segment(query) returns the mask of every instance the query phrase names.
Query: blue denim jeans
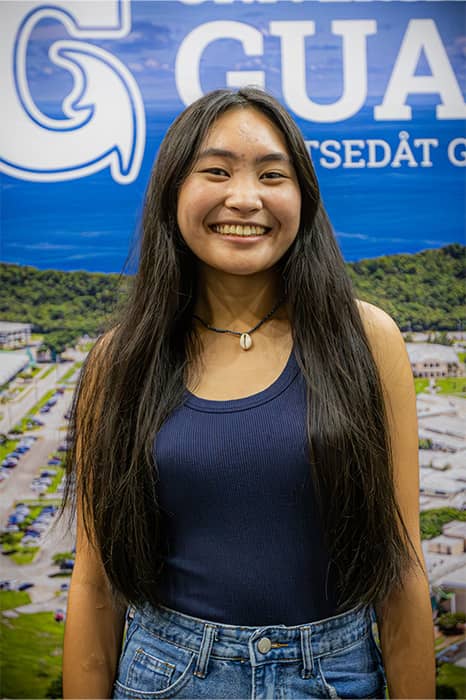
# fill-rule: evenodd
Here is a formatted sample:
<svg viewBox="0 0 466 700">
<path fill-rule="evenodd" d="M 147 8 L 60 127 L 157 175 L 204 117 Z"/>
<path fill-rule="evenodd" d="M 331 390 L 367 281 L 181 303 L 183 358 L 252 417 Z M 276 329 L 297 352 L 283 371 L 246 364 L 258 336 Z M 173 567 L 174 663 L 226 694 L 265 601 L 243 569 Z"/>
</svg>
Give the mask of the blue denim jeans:
<svg viewBox="0 0 466 700">
<path fill-rule="evenodd" d="M 210 698 L 263 699 L 278 698 L 385 698 L 386 683 L 381 654 L 373 636 L 372 623 L 372 607 L 360 606 L 337 616 L 296 626 L 272 625 L 259 627 L 222 624 L 190 616 L 162 606 L 151 608 L 147 606 L 141 609 L 128 608 L 127 629 L 113 690 L 112 698 Z"/>
</svg>

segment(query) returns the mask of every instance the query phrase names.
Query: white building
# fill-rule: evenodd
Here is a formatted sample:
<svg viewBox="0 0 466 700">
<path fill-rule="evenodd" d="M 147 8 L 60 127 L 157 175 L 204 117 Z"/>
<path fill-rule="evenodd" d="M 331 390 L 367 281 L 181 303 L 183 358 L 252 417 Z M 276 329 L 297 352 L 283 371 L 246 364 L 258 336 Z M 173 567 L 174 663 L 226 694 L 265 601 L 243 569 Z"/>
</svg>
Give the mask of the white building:
<svg viewBox="0 0 466 700">
<path fill-rule="evenodd" d="M 443 526 L 442 530 L 444 536 L 458 538 L 463 540 L 464 551 L 466 551 L 466 521 L 453 520 Z"/>
<path fill-rule="evenodd" d="M 19 323 L 3 321 L 0 321 L 0 349 L 12 349 L 29 345 L 32 325 L 28 323 Z"/>
<path fill-rule="evenodd" d="M 464 551 L 464 543 L 462 538 L 443 535 L 440 535 L 429 540 L 428 541 L 428 551 L 441 554 L 456 555 L 461 555 Z"/>
<path fill-rule="evenodd" d="M 447 575 L 441 581 L 441 588 L 446 592 L 455 593 L 450 603 L 450 612 L 462 612 L 466 613 L 466 565 Z"/>
<path fill-rule="evenodd" d="M 462 367 L 454 348 L 450 346 L 446 346 L 434 343 L 406 343 L 406 347 L 410 361 L 414 377 L 455 377 L 462 374 Z"/>
</svg>

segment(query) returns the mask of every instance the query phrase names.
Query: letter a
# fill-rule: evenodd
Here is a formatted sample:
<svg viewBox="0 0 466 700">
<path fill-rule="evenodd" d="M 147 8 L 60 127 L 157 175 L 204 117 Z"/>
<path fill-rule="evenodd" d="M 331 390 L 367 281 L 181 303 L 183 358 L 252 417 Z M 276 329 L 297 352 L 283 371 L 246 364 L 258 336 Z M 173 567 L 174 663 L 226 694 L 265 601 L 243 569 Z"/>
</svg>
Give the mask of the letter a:
<svg viewBox="0 0 466 700">
<path fill-rule="evenodd" d="M 416 19 L 409 22 L 382 104 L 374 107 L 374 119 L 379 120 L 410 120 L 412 116 L 412 108 L 405 104 L 408 94 L 439 94 L 442 101 L 436 108 L 436 119 L 463 119 L 466 115 L 466 106 L 451 65 L 434 21 L 430 19 Z M 431 72 L 431 76 L 417 76 L 415 73 L 422 49 L 429 64 Z"/>
</svg>

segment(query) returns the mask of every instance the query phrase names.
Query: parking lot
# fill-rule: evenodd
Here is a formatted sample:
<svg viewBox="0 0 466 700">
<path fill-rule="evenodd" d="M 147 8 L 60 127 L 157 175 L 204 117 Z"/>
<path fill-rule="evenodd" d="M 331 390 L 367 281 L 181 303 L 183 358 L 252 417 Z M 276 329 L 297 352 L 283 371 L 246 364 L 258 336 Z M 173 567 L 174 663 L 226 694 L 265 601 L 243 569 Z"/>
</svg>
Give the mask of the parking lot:
<svg viewBox="0 0 466 700">
<path fill-rule="evenodd" d="M 72 552 L 74 548 L 74 532 L 65 521 L 56 524 L 56 515 L 61 496 L 61 480 L 56 476 L 62 472 L 61 461 L 62 452 L 57 453 L 57 447 L 66 447 L 65 440 L 67 422 L 64 416 L 69 408 L 72 395 L 72 385 L 55 394 L 50 404 L 50 409 L 35 416 L 44 424 L 17 437 L 18 441 L 10 461 L 17 463 L 1 470 L 9 474 L 0 483 L 0 531 L 17 535 L 15 539 L 19 551 L 26 552 L 31 547 L 39 547 L 32 562 L 22 564 L 15 562 L 13 557 L 4 553 L 9 547 L 4 545 L 0 563 L 0 586 L 5 590 L 28 590 L 32 603 L 18 608 L 19 612 L 55 611 L 62 609 L 65 615 L 68 583 L 71 567 L 66 571 L 60 569 L 58 564 L 53 562 L 53 556 L 58 553 Z M 52 493 L 48 492 L 54 479 L 56 483 Z M 24 446 L 24 450 L 17 451 L 18 446 Z"/>
</svg>

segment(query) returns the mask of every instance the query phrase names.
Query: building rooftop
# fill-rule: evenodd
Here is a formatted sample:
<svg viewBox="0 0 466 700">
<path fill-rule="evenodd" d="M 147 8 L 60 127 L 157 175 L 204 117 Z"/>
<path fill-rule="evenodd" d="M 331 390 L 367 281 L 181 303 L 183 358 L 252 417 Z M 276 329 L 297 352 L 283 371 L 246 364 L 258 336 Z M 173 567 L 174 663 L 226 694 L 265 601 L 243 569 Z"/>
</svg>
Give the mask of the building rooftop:
<svg viewBox="0 0 466 700">
<path fill-rule="evenodd" d="M 12 322 L 4 321 L 0 321 L 0 333 L 5 332 L 14 332 L 31 330 L 33 324 L 25 323 Z"/>
<path fill-rule="evenodd" d="M 466 423 L 458 416 L 446 416 L 439 415 L 426 418 L 423 419 L 422 424 L 423 429 L 442 434 L 462 438 L 466 440 Z"/>
<path fill-rule="evenodd" d="M 438 362 L 447 362 L 459 364 L 459 360 L 456 352 L 453 347 L 432 343 L 424 343 L 406 343 L 406 347 L 408 354 L 411 363 Z"/>
<path fill-rule="evenodd" d="M 451 470 L 455 470 L 455 478 L 459 478 L 456 475 L 456 470 L 459 469 L 463 470 L 464 477 L 466 480 L 466 449 L 460 450 L 454 453 L 448 453 L 437 450 L 419 450 L 419 463 L 421 467 L 430 468 L 437 470 L 442 470 L 447 469 L 450 476 Z"/>
<path fill-rule="evenodd" d="M 447 523 L 443 526 L 443 530 L 444 534 L 448 534 L 448 536 L 453 536 L 461 538 L 466 538 L 466 521 L 454 520 Z"/>
<path fill-rule="evenodd" d="M 436 492 L 440 494 L 451 495 L 458 493 L 466 489 L 466 483 L 447 476 L 446 473 L 439 474 L 438 472 L 422 470 L 420 473 L 420 487 L 421 491 Z"/>
<path fill-rule="evenodd" d="M 25 353 L 13 352 L 5 352 L 0 352 L 0 385 L 5 384 L 20 371 L 29 364 L 30 360 L 29 356 Z"/>
<path fill-rule="evenodd" d="M 448 435 L 444 433 L 425 429 L 423 425 L 420 423 L 418 434 L 419 434 L 419 438 L 432 440 L 434 445 L 441 445 L 442 448 L 449 449 L 455 452 L 466 449 L 466 440 L 459 437 Z"/>
<path fill-rule="evenodd" d="M 463 543 L 463 538 L 458 536 L 458 537 L 449 536 L 442 534 L 428 540 L 428 543 L 432 543 L 445 544 L 449 546 L 455 543 L 455 541 Z"/>
<path fill-rule="evenodd" d="M 441 581 L 441 586 L 447 588 L 466 588 L 466 562 L 465 565 L 446 575 Z"/>
</svg>

